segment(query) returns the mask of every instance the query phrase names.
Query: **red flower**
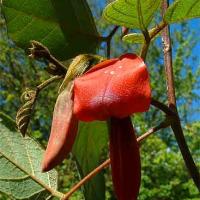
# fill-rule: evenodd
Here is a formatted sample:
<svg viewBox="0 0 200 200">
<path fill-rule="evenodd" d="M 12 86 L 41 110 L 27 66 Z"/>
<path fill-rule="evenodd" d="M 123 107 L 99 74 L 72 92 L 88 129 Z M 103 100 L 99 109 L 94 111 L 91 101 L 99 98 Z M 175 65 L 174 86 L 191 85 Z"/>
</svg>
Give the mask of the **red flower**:
<svg viewBox="0 0 200 200">
<path fill-rule="evenodd" d="M 55 106 L 52 125 L 51 134 L 43 162 L 43 171 L 48 171 L 62 161 L 70 151 L 74 142 L 77 130 L 78 120 L 86 121 L 99 120 L 110 120 L 110 155 L 112 171 L 113 183 L 118 200 L 134 200 L 138 197 L 140 182 L 140 160 L 139 149 L 129 115 L 134 113 L 147 111 L 150 105 L 151 95 L 148 72 L 145 64 L 141 58 L 134 54 L 125 54 L 118 58 L 105 61 L 95 66 L 82 76 L 75 79 L 74 84 L 74 94 L 64 91 L 59 96 Z"/>
<path fill-rule="evenodd" d="M 141 177 L 141 170 L 140 159 L 139 148 L 134 131 L 130 117 L 128 117 L 121 119 L 115 118 L 111 118 L 110 123 L 110 139 L 109 137 L 110 145 L 109 144 L 110 151 L 110 155 L 112 174 L 112 178 L 115 192 L 118 200 L 136 200 L 139 192 Z"/>
<path fill-rule="evenodd" d="M 122 118 L 130 115 L 136 112 L 143 112 L 148 110 L 150 103 L 150 98 L 151 92 L 149 82 L 148 72 L 145 64 L 142 59 L 134 54 L 126 54 L 118 58 L 105 61 L 97 65 L 82 76 L 76 79 L 75 78 L 74 91 L 74 112 L 77 117 L 78 118 L 83 121 L 101 120 L 105 120 L 111 117 L 115 117 Z"/>
<path fill-rule="evenodd" d="M 43 160 L 42 165 L 42 171 L 45 172 L 50 170 L 60 163 L 64 160 L 71 150 L 75 140 L 78 128 L 78 121 L 73 113 L 73 103 L 71 89 L 73 87 L 73 83 L 69 83 L 68 87 L 65 90 L 60 93 L 58 97 L 54 108 L 52 124 L 50 136 Z"/>
</svg>

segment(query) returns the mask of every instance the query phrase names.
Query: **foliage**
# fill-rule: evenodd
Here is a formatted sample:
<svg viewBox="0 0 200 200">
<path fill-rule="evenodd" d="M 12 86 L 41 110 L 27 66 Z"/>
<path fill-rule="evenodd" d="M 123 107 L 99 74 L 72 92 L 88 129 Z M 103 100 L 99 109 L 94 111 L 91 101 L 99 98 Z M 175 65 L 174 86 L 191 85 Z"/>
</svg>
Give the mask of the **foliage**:
<svg viewBox="0 0 200 200">
<path fill-rule="evenodd" d="M 91 171 L 99 165 L 104 160 L 100 159 L 102 155 L 102 150 L 103 148 L 107 148 L 106 141 L 107 143 L 107 128 L 105 123 L 101 122 L 93 122 L 91 123 L 82 123 L 79 127 L 79 131 L 78 136 L 74 145 L 73 150 L 72 152 L 77 162 L 78 167 L 82 177 L 85 176 Z M 100 200 L 105 199 L 105 182 L 103 174 L 104 173 L 100 173 L 91 180 L 90 183 L 85 185 L 84 190 L 85 198 L 89 200 L 93 200 L 95 198 L 96 200 Z"/>
<path fill-rule="evenodd" d="M 34 1 L 28 2 L 24 0 L 17 1 L 5 0 L 3 3 L 3 9 L 6 19 L 7 23 L 8 33 L 19 46 L 25 49 L 28 49 L 31 40 L 35 40 L 39 41 L 45 45 L 49 48 L 53 55 L 63 60 L 70 58 L 77 55 L 79 53 L 85 53 L 94 51 L 98 42 L 96 41 L 95 37 L 99 37 L 98 36 L 95 25 L 88 6 L 86 1 L 81 1 L 81 3 L 77 1 L 48 1 L 44 0 Z"/>
<path fill-rule="evenodd" d="M 169 8 L 167 12 L 166 11 L 165 20 L 169 23 L 173 23 L 183 21 L 188 19 L 197 18 L 200 16 L 200 1 L 198 0 L 191 1 L 189 0 L 176 0 Z"/>
<path fill-rule="evenodd" d="M 43 153 L 42 149 L 39 144 L 28 136 L 24 140 L 20 134 L 15 131 L 8 128 L 11 123 L 8 118 L 4 117 L 3 120 L 1 117 L 0 132 L 0 190 L 4 193 L 10 196 L 15 199 L 24 199 L 28 198 L 33 199 L 39 198 L 40 199 L 45 199 L 52 195 L 48 188 L 51 188 L 56 192 L 57 186 L 57 172 L 54 170 L 44 174 L 43 175 L 39 169 L 40 165 L 40 161 Z M 7 125 L 8 127 L 4 126 Z"/>
<path fill-rule="evenodd" d="M 142 185 L 139 198 L 141 200 L 158 199 L 195 200 L 199 199 L 198 192 L 190 179 L 183 162 L 175 140 L 170 129 L 166 129 L 146 140 L 142 145 L 141 151 L 142 159 Z M 199 116 L 198 102 L 200 98 L 198 93 L 200 80 L 199 79 L 200 71 L 197 58 L 191 55 L 194 47 L 198 41 L 194 34 L 190 31 L 190 27 L 185 23 L 172 31 L 172 35 L 174 52 L 173 56 L 174 60 L 174 68 L 176 92 L 178 107 L 184 129 L 184 133 L 193 156 L 199 168 L 200 166 L 199 158 L 200 128 L 200 123 L 196 122 L 196 118 L 191 116 Z M 47 66 L 45 61 L 41 62 L 37 61 L 29 60 L 23 50 L 19 49 L 11 40 L 8 40 L 6 33 L 5 21 L 1 18 L 0 28 L 0 110 L 15 119 L 16 112 L 20 105 L 20 96 L 26 87 L 33 88 L 49 77 L 45 71 Z M 74 157 L 70 156 L 63 164 L 57 168 L 59 175 L 59 191 L 66 192 L 79 180 L 78 169 L 81 176 L 85 175 L 103 161 L 107 156 L 107 138 L 105 126 L 98 123 L 94 124 L 83 124 L 80 129 L 79 136 L 73 149 Z M 44 145 L 48 136 L 53 108 L 57 93 L 59 83 L 55 83 L 42 92 L 39 96 L 28 132 Z M 153 90 L 153 97 L 163 102 L 167 100 L 165 89 L 164 72 L 162 57 L 161 42 L 159 36 L 151 45 L 148 54 L 147 61 L 151 78 L 151 83 Z M 104 199 L 104 188 L 106 184 L 106 199 L 110 200 L 115 199 L 113 192 L 110 174 L 110 170 L 105 170 L 85 186 L 83 190 L 79 191 L 73 195 L 72 200 L 84 199 L 83 193 L 86 199 Z M 75 52 L 71 48 L 72 44 L 76 46 L 79 51 L 79 46 L 87 48 L 82 51 L 87 50 L 89 46 L 93 49 L 96 44 L 92 45 L 87 45 L 88 40 L 84 43 L 80 43 L 79 38 L 82 42 L 82 36 L 78 37 L 77 44 L 74 40 L 69 42 L 71 45 L 69 49 L 64 50 L 60 44 L 62 45 L 67 41 L 73 39 L 67 34 L 74 34 L 68 32 L 65 26 L 60 28 L 58 25 L 65 16 L 69 20 L 72 26 L 77 23 L 71 23 L 71 18 L 67 16 L 67 11 L 64 16 L 60 16 L 56 26 L 60 30 L 54 33 L 60 36 L 52 35 L 50 43 L 56 46 L 54 50 L 59 58 L 67 58 Z M 166 21 L 172 23 L 195 17 L 199 17 L 198 9 L 199 1 L 188 1 L 177 0 L 169 9 L 165 17 Z M 161 112 L 151 108 L 148 113 L 135 115 L 133 119 L 138 135 L 142 134 L 150 127 L 157 124 L 164 117 Z M 119 22 L 119 13 L 113 9 L 113 5 L 126 4 L 127 1 L 119 0 L 108 6 L 104 12 L 105 18 L 111 23 L 119 25 L 124 25 L 131 28 L 141 28 L 140 20 L 136 20 L 134 24 L 132 19 L 127 19 L 127 16 L 121 17 L 124 19 L 123 23 Z M 98 30 L 102 35 L 106 35 L 111 28 L 100 16 L 102 11 L 105 6 L 104 1 L 99 2 L 89 1 L 95 20 Z M 118 56 L 124 52 L 137 52 L 140 46 L 121 43 L 119 30 L 113 39 L 112 46 L 112 56 Z M 143 12 L 135 10 L 135 17 L 145 12 L 144 21 L 144 28 L 152 27 L 159 18 L 152 18 L 153 14 L 158 8 L 160 1 L 147 1 L 156 3 L 154 9 L 148 9 L 144 1 L 140 0 Z M 13 30 L 21 24 L 26 21 L 19 19 L 18 23 L 8 24 L 8 31 Z M 97 34 L 92 21 L 93 30 L 86 28 L 88 26 L 80 26 L 87 32 Z M 26 48 L 31 38 L 27 38 L 21 35 L 17 42 L 22 42 L 26 39 Z M 104 55 L 105 45 L 101 44 L 98 53 Z M 14 16 L 12 9 L 7 6 L 7 15 Z M 14 2 L 16 7 L 20 5 L 19 1 L 6 1 L 10 5 Z M 34 33 L 39 37 L 40 29 L 39 23 Z M 72 9 L 75 13 L 83 7 L 76 6 Z M 42 9 L 36 6 L 33 11 L 39 11 Z M 28 10 L 26 3 L 21 9 Z M 46 35 L 49 30 L 43 27 L 46 32 L 42 34 Z M 1 200 L 9 198 L 0 195 Z M 45 26 L 50 22 L 46 17 Z M 82 9 L 80 16 L 86 14 Z M 112 14 L 117 19 L 110 19 Z M 42 15 L 49 13 L 45 10 Z M 36 37 L 32 39 L 41 40 Z M 30 3 L 30 8 L 34 8 Z M 29 31 L 29 36 L 33 35 Z M 95 6 L 98 2 L 99 7 Z M 61 38 L 62 30 L 64 33 Z M 135 30 L 131 29 L 134 34 Z M 132 0 L 129 2 L 137 2 Z M 41 6 L 44 4 L 36 4 Z M 31 19 L 30 15 L 27 19 Z M 45 3 L 48 1 L 41 1 Z M 17 41 L 15 37 L 12 38 Z"/>
<path fill-rule="evenodd" d="M 128 1 L 122 0 L 118 0 L 109 4 L 104 10 L 103 16 L 104 16 L 107 21 L 113 24 L 124 26 L 130 28 L 135 28 L 143 30 L 148 27 L 148 26 L 152 19 L 156 11 L 159 7 L 161 1 L 159 0 L 137 0 L 139 1 L 133 0 Z"/>
</svg>

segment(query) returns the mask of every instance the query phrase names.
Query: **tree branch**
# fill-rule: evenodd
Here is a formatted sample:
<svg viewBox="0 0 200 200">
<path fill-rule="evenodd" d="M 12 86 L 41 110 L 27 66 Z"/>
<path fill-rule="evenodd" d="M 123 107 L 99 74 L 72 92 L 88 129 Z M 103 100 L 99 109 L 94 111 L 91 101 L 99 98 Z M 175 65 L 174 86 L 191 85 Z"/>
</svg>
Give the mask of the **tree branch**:
<svg viewBox="0 0 200 200">
<path fill-rule="evenodd" d="M 111 42 L 112 38 L 116 32 L 118 30 L 119 26 L 115 26 L 111 32 L 110 32 L 108 36 L 104 37 L 102 37 L 102 41 L 105 41 L 107 45 L 107 50 L 106 54 L 107 58 L 110 58 L 110 50 Z"/>
<path fill-rule="evenodd" d="M 163 29 L 162 36 L 163 41 L 164 59 L 165 69 L 167 81 L 167 85 L 168 103 L 170 109 L 177 113 L 174 123 L 172 123 L 171 127 L 175 135 L 178 144 L 186 166 L 193 180 L 199 191 L 200 191 L 200 174 L 199 174 L 197 166 L 195 164 L 189 149 L 186 142 L 181 125 L 180 120 L 177 109 L 174 82 L 173 68 L 172 63 L 172 52 L 171 47 L 170 30 L 169 26 L 167 26 Z M 168 0 L 163 0 L 162 7 L 162 15 L 163 17 L 168 7 Z"/>
<path fill-rule="evenodd" d="M 177 113 L 175 112 L 166 105 L 160 102 L 159 101 L 152 98 L 151 101 L 151 105 L 152 105 L 162 111 L 167 115 L 172 116 L 177 116 Z"/>
<path fill-rule="evenodd" d="M 62 199 L 63 200 L 68 200 L 71 195 L 76 191 L 84 184 L 92 178 L 101 171 L 106 168 L 110 165 L 110 158 L 109 158 L 96 168 L 92 171 L 86 176 L 70 189 L 70 191 L 66 193 Z M 157 126 L 151 128 L 145 133 L 139 137 L 137 138 L 137 142 L 139 142 L 141 146 L 141 143 L 141 142 L 148 137 L 153 133 L 154 133 L 164 128 L 167 128 L 171 123 L 171 121 L 167 119 L 166 119 Z"/>
</svg>

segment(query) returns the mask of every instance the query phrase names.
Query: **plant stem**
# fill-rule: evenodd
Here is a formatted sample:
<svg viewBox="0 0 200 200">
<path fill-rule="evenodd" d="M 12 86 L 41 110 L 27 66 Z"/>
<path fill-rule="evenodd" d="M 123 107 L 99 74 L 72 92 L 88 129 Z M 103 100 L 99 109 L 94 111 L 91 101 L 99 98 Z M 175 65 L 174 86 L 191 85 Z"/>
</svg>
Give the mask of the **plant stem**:
<svg viewBox="0 0 200 200">
<path fill-rule="evenodd" d="M 107 58 L 110 58 L 110 52 L 111 48 L 110 50 L 111 42 L 112 38 L 116 32 L 118 30 L 119 26 L 115 26 L 112 31 L 111 31 L 107 37 L 104 37 L 102 41 L 105 41 L 107 45 L 107 50 L 106 54 Z"/>
<path fill-rule="evenodd" d="M 141 54 L 140 52 L 140 57 L 145 61 L 147 53 L 150 43 L 151 42 L 144 42 L 143 46 L 142 47 Z"/>
<path fill-rule="evenodd" d="M 162 111 L 167 115 L 172 116 L 177 116 L 177 113 L 175 112 L 166 105 L 152 98 L 151 101 L 151 105 L 152 105 Z"/>
<path fill-rule="evenodd" d="M 159 23 L 156 27 L 151 30 L 153 31 L 150 31 L 149 35 L 150 33 L 150 39 L 152 39 L 164 29 L 165 26 L 166 28 L 167 24 L 167 23 L 163 21 Z"/>
<path fill-rule="evenodd" d="M 110 158 L 109 158 L 100 165 L 92 171 L 86 176 L 70 189 L 70 191 L 66 193 L 62 199 L 63 200 L 68 200 L 71 195 L 76 191 L 84 184 L 92 178 L 101 171 L 106 168 L 110 165 Z M 169 126 L 171 122 L 170 120 L 166 119 L 157 126 L 151 128 L 145 133 L 139 137 L 137 138 L 137 142 L 141 144 L 142 141 L 151 135 L 151 134 L 156 132 L 160 130 Z"/>
<path fill-rule="evenodd" d="M 145 61 L 148 50 L 151 40 L 149 33 L 147 29 L 146 28 L 143 32 L 142 30 L 143 36 L 144 34 L 145 41 L 142 48 L 140 55 L 143 60 Z"/>
<path fill-rule="evenodd" d="M 143 36 L 144 34 L 145 41 L 142 47 L 140 55 L 143 60 L 147 59 L 146 58 L 146 54 L 147 56 L 148 49 L 150 45 L 151 40 L 162 30 L 163 30 L 166 25 L 167 25 L 166 22 L 162 21 L 161 23 L 156 26 L 156 27 L 151 30 L 150 31 L 150 32 L 146 29 L 145 28 L 143 32 L 142 30 Z"/>
<path fill-rule="evenodd" d="M 171 47 L 170 30 L 169 26 L 167 26 L 163 29 L 162 36 L 163 40 L 164 60 L 167 85 L 168 103 L 170 109 L 177 113 L 174 123 L 172 123 L 171 127 L 175 135 L 178 144 L 186 166 L 193 180 L 199 191 L 200 191 L 200 175 L 191 154 L 186 142 L 181 125 L 179 115 L 177 110 L 176 101 L 175 91 L 174 82 L 173 68 L 172 61 L 172 51 Z M 168 7 L 168 0 L 163 0 L 162 7 L 162 15 L 164 16 L 165 13 Z"/>
<path fill-rule="evenodd" d="M 49 85 L 53 82 L 62 78 L 64 77 L 62 76 L 56 75 L 48 79 L 39 85 L 37 87 L 37 93 L 41 91 L 43 89 Z"/>
<path fill-rule="evenodd" d="M 67 192 L 63 198 L 62 199 L 62 200 L 66 200 L 77 190 L 84 184 L 93 177 L 100 172 L 100 171 L 109 166 L 110 162 L 110 159 L 108 159 L 100 165 L 91 172 L 77 183 L 76 185 L 71 188 L 69 192 Z"/>
</svg>

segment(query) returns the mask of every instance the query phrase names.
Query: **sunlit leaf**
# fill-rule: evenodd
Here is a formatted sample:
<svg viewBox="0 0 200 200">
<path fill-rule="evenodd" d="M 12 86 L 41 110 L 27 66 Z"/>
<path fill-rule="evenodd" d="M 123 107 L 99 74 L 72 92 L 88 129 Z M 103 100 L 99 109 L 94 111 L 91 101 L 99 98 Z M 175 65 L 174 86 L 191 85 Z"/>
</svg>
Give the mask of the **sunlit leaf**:
<svg viewBox="0 0 200 200">
<path fill-rule="evenodd" d="M 107 5 L 109 6 L 107 6 L 104 10 L 103 15 L 106 20 L 111 23 L 117 25 L 124 26 L 130 28 L 137 28 L 142 30 L 145 28 L 147 28 L 153 17 L 155 12 L 159 8 L 161 0 L 117 0 Z"/>
<path fill-rule="evenodd" d="M 137 43 L 141 44 L 144 43 L 144 39 L 145 41 L 144 36 L 144 35 L 140 33 L 132 33 L 128 34 L 123 37 L 123 41 L 127 42 L 128 43 Z"/>
<path fill-rule="evenodd" d="M 200 0 L 176 0 L 168 9 L 165 15 L 165 18 L 166 22 L 171 23 L 181 22 L 182 21 L 194 18 L 199 18 L 200 16 Z"/>
<path fill-rule="evenodd" d="M 0 128 L 0 192 L 4 193 L 10 196 L 15 199 L 31 199 L 35 200 L 39 199 L 41 200 L 49 198 L 51 195 L 51 190 L 59 195 L 60 193 L 56 191 L 57 187 L 57 171 L 53 170 L 47 173 L 41 173 L 40 164 L 43 153 L 43 151 L 39 144 L 31 138 L 27 137 L 23 138 L 20 134 L 14 131 L 9 130 L 4 124 L 6 123 L 6 118 L 1 119 Z"/>
<path fill-rule="evenodd" d="M 129 43 L 134 44 L 134 43 L 138 44 L 137 43 L 141 44 L 144 43 L 145 39 L 143 34 L 139 33 L 132 33 L 125 35 L 122 39 L 123 41 Z M 154 32 L 155 28 L 154 28 L 150 30 L 149 29 L 149 34 L 151 38 L 152 33 Z M 157 37 L 152 38 L 154 39 Z"/>
</svg>

